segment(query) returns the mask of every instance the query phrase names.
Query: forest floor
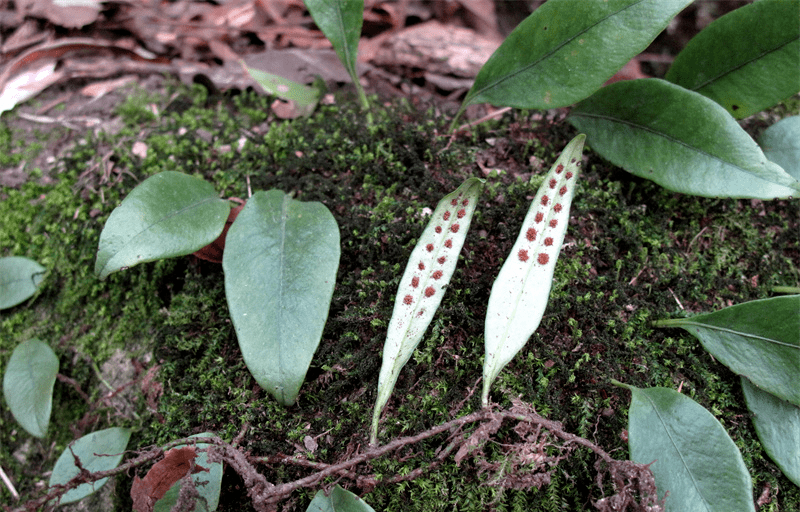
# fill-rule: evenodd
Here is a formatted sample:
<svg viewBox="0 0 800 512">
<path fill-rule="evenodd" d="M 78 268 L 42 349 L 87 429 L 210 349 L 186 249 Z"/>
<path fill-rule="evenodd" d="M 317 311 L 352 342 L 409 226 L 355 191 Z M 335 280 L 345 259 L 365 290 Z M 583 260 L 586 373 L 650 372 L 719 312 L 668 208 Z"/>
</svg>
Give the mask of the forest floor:
<svg viewBox="0 0 800 512">
<path fill-rule="evenodd" d="M 0 463 L 22 498 L 0 485 L 0 503 L 9 510 L 41 495 L 57 457 L 74 438 L 115 425 L 134 429 L 126 459 L 190 435 L 209 431 L 247 453 L 257 472 L 272 483 L 297 481 L 366 452 L 383 346 L 400 276 L 427 220 L 423 213 L 470 176 L 488 180 L 449 289 L 419 348 L 402 373 L 381 423 L 381 443 L 425 432 L 452 419 L 479 412 L 484 320 L 490 288 L 516 237 L 542 175 L 576 132 L 564 119 L 566 109 L 543 112 L 509 111 L 450 136 L 447 131 L 459 98 L 429 75 L 377 66 L 363 78 L 372 96 L 372 124 L 367 121 L 350 87 L 332 80 L 329 101 L 308 118 L 279 119 L 272 99 L 253 91 L 219 86 L 212 71 L 172 78 L 150 71 L 94 97 L 84 92 L 94 81 L 85 75 L 55 85 L 0 118 L 0 256 L 27 256 L 48 268 L 42 288 L 32 300 L 0 314 L 0 368 L 20 342 L 37 337 L 52 346 L 61 361 L 48 437 L 36 440 L 19 428 L 6 407 L 0 408 Z M 626 427 L 630 393 L 611 384 L 611 378 L 639 387 L 663 386 L 680 390 L 714 413 L 737 445 L 752 476 L 759 511 L 800 509 L 800 493 L 763 452 L 750 420 L 737 376 L 718 362 L 685 330 L 653 328 L 653 320 L 688 316 L 770 296 L 772 287 L 800 283 L 800 214 L 794 202 L 702 198 L 673 193 L 611 165 L 588 148 L 545 318 L 527 345 L 500 375 L 491 397 L 502 410 L 525 405 L 623 461 L 627 458 Z M 190 256 L 139 265 L 100 282 L 93 273 L 100 232 L 114 207 L 143 179 L 169 169 L 204 177 L 225 198 L 245 198 L 257 190 L 278 189 L 328 206 L 340 228 L 342 255 L 327 323 L 296 405 L 285 409 L 259 388 L 244 365 L 228 312 L 221 266 Z M 585 510 L 616 491 L 607 477 L 597 486 L 596 454 L 508 421 L 500 426 L 482 449 L 456 462 L 446 450 L 452 432 L 427 437 L 292 491 L 280 504 L 281 510 L 304 511 L 318 489 L 337 483 L 359 495 L 377 511 Z M 130 510 L 132 477 L 143 477 L 149 466 L 144 463 L 113 479 L 99 492 L 75 506 L 82 510 Z M 220 511 L 253 510 L 248 482 L 230 466 L 223 475 Z M 755 137 L 773 120 L 797 111 L 797 99 L 743 122 Z M 497 110 L 484 105 L 469 112 L 467 122 Z M 530 450 L 538 447 L 548 457 L 543 465 Z M 455 431 L 461 436 L 475 431 L 477 423 Z"/>
</svg>

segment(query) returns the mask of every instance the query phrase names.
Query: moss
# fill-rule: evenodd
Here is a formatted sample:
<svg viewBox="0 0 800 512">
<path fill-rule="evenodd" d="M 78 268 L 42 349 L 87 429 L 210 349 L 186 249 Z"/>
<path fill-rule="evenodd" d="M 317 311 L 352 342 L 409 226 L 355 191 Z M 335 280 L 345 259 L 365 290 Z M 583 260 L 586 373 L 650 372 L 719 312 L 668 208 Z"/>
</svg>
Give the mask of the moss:
<svg viewBox="0 0 800 512">
<path fill-rule="evenodd" d="M 49 342 L 59 356 L 62 373 L 74 379 L 96 401 L 106 392 L 94 369 L 118 348 L 127 348 L 144 368 L 156 365 L 164 391 L 152 412 L 141 395 L 134 416 L 123 419 L 106 406 L 92 411 L 73 388 L 57 383 L 50 439 L 33 443 L 25 466 L 9 456 L 29 439 L 17 430 L 7 409 L 0 410 L 0 462 L 27 494 L 73 435 L 64 426 L 86 421 L 86 431 L 122 423 L 136 428 L 129 448 L 135 449 L 211 430 L 259 455 L 304 452 L 303 439 L 311 435 L 320 446 L 307 457 L 324 462 L 336 461 L 364 445 L 375 396 L 382 347 L 399 278 L 426 220 L 421 213 L 470 176 L 483 174 L 474 163 L 477 152 L 496 151 L 501 172 L 491 173 L 455 272 L 441 306 L 417 352 L 401 374 L 380 428 L 381 440 L 412 434 L 481 407 L 474 393 L 481 374 L 483 319 L 492 283 L 517 234 L 537 185 L 518 173 L 534 160 L 546 169 L 572 135 L 568 126 L 537 123 L 520 111 L 451 142 L 443 136 L 447 120 L 397 104 L 374 110 L 374 124 L 367 128 L 355 105 L 322 107 L 310 118 L 277 122 L 266 110 L 267 100 L 251 93 L 216 98 L 197 87 L 166 98 L 136 94 L 118 110 L 126 125 L 117 135 L 88 136 L 64 157 L 56 184 L 27 183 L 19 189 L 3 189 L 0 215 L 13 229 L 0 230 L 0 255 L 24 255 L 49 268 L 44 287 L 34 299 L 3 314 L 0 324 L 0 365 L 4 365 L 17 342 L 36 336 Z M 499 376 L 491 398 L 509 406 L 508 396 L 520 396 L 540 412 L 624 458 L 628 449 L 619 436 L 626 427 L 629 396 L 608 382 L 611 377 L 641 387 L 677 387 L 717 415 L 743 453 L 754 480 L 756 496 L 769 483 L 782 510 L 800 506 L 800 494 L 765 455 L 756 438 L 735 375 L 713 360 L 692 337 L 679 330 L 651 328 L 653 320 L 712 310 L 769 295 L 769 287 L 799 282 L 796 203 L 694 198 L 675 194 L 610 167 L 590 151 L 544 320 L 528 344 Z M 188 257 L 141 265 L 98 282 L 93 275 L 94 257 L 101 228 L 113 208 L 140 180 L 167 169 L 205 176 L 223 196 L 247 197 L 247 190 L 280 189 L 327 205 L 340 225 L 342 257 L 326 328 L 295 407 L 281 408 L 255 384 L 244 364 L 228 317 L 221 267 Z M 579 450 L 555 469 L 551 484 L 537 491 L 499 490 L 471 459 L 458 467 L 450 460 L 414 481 L 379 486 L 365 498 L 377 510 L 576 510 L 590 508 L 595 458 Z M 446 438 L 438 437 L 362 469 L 387 478 L 429 465 Z M 224 510 L 250 510 L 241 479 L 228 470 L 223 481 Z M 289 464 L 259 467 L 271 481 L 288 481 L 308 473 Z M 510 428 L 502 429 L 497 444 L 486 446 L 487 461 L 502 461 L 501 444 L 516 439 Z M 124 172 L 107 177 L 92 169 L 112 147 L 114 167 Z M 295 493 L 289 510 L 304 510 L 316 490 Z M 12 131 L 0 124 L 0 149 L 15 144 Z M 129 149 L 139 140 L 147 146 L 147 157 L 134 156 Z M 127 493 L 119 493 L 118 507 L 128 509 Z M 485 140 L 504 140 L 503 153 Z M 130 480 L 120 478 L 120 489 L 129 489 Z"/>
</svg>

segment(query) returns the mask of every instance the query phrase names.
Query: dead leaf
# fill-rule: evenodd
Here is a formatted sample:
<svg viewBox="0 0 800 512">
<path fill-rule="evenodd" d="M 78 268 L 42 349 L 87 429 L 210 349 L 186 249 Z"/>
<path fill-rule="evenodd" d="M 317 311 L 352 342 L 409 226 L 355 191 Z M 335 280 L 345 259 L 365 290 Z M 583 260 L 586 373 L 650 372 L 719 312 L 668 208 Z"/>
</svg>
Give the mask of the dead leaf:
<svg viewBox="0 0 800 512">
<path fill-rule="evenodd" d="M 136 141 L 133 145 L 131 151 L 132 154 L 139 157 L 143 159 L 147 157 L 148 147 L 144 142 Z"/>
<path fill-rule="evenodd" d="M 125 85 L 136 81 L 137 77 L 132 75 L 128 75 L 116 79 L 97 82 L 86 86 L 81 89 L 80 93 L 85 96 L 91 97 L 96 99 Z"/>
<path fill-rule="evenodd" d="M 17 0 L 17 11 L 23 15 L 46 18 L 55 25 L 67 28 L 80 28 L 93 22 L 97 19 L 100 9 L 100 3 L 96 0 Z"/>
<path fill-rule="evenodd" d="M 55 60 L 47 59 L 39 62 L 34 66 L 24 72 L 20 73 L 5 83 L 5 86 L 0 89 L 0 114 L 33 97 L 57 81 L 63 76 L 61 72 L 56 72 L 55 69 L 56 64 Z"/>
<path fill-rule="evenodd" d="M 155 503 L 165 495 L 172 485 L 188 474 L 197 455 L 193 447 L 185 447 L 172 449 L 166 453 L 164 459 L 153 465 L 143 479 L 135 475 L 131 489 L 131 497 L 133 501 L 133 512 L 152 512 Z M 192 474 L 209 470 L 198 465 L 193 466 Z"/>
</svg>

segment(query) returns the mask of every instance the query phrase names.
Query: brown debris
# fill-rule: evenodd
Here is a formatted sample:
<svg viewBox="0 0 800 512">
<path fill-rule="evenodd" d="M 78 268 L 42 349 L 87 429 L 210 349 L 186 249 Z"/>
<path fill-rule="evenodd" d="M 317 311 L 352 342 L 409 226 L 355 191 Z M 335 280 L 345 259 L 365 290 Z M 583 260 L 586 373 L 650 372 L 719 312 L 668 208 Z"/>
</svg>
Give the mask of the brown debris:
<svg viewBox="0 0 800 512">
<path fill-rule="evenodd" d="M 187 475 L 209 470 L 195 464 L 196 453 L 194 447 L 174 448 L 167 452 L 164 458 L 153 466 L 143 479 L 135 475 L 131 490 L 131 497 L 133 501 L 133 512 L 152 512 L 156 502 L 162 498 L 173 485 Z"/>
</svg>

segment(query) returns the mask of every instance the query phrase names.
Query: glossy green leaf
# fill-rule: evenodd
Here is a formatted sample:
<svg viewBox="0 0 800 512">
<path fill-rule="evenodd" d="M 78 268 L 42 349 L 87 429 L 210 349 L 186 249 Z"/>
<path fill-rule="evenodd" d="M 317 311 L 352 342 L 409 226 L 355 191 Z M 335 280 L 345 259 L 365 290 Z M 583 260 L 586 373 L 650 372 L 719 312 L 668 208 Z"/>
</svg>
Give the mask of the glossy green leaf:
<svg viewBox="0 0 800 512">
<path fill-rule="evenodd" d="M 800 180 L 800 116 L 790 116 L 776 123 L 765 130 L 759 139 L 759 143 L 767 158 L 780 166 L 795 179 Z"/>
<path fill-rule="evenodd" d="M 28 258 L 11 256 L 0 258 L 0 309 L 6 309 L 17 305 L 28 299 L 36 292 L 44 277 L 46 269 L 36 262 Z"/>
<path fill-rule="evenodd" d="M 295 201 L 279 190 L 254 193 L 229 229 L 223 259 L 227 300 L 231 316 L 246 365 L 260 386 L 284 405 L 292 405 L 295 401 L 314 353 L 319 343 L 328 313 L 340 257 L 339 227 L 329 210 L 322 203 Z"/>
<path fill-rule="evenodd" d="M 667 492 L 666 512 L 704 511 L 737 512 L 754 511 L 751 479 L 739 450 L 716 418 L 698 403 L 674 390 L 666 388 L 641 389 L 613 381 L 631 390 L 632 398 L 629 414 L 628 436 L 631 459 L 637 463 L 650 464 L 659 493 Z"/>
<path fill-rule="evenodd" d="M 533 333 L 538 327 L 548 302 L 554 271 L 569 221 L 569 212 L 580 168 L 585 135 L 580 134 L 567 145 L 546 176 L 533 201 L 525 218 L 519 235 L 493 285 L 487 308 L 485 327 L 485 358 L 483 372 L 482 402 L 485 408 L 489 403 L 488 397 L 491 385 L 501 371 L 522 348 Z"/>
<path fill-rule="evenodd" d="M 367 100 L 363 88 L 360 83 L 356 67 L 358 45 L 363 22 L 364 0 L 303 0 L 315 23 L 332 44 L 340 60 L 346 69 L 358 91 L 363 106 L 367 108 Z"/>
<path fill-rule="evenodd" d="M 318 491 L 313 500 L 305 512 L 373 512 L 375 510 L 353 493 L 342 488 L 337 484 L 331 492 L 330 496 L 326 496 L 323 490 Z"/>
<path fill-rule="evenodd" d="M 264 90 L 268 93 L 282 99 L 293 102 L 295 107 L 295 113 L 299 116 L 308 116 L 314 111 L 321 97 L 321 92 L 318 88 L 298 83 L 283 77 L 245 66 L 249 73 Z"/>
<path fill-rule="evenodd" d="M 114 468 L 122 461 L 131 433 L 131 429 L 114 427 L 90 433 L 75 441 L 63 451 L 56 463 L 49 481 L 50 486 L 65 484 L 78 475 L 81 470 L 76 466 L 74 456 L 78 457 L 82 468 L 90 472 L 106 471 Z M 82 484 L 64 494 L 60 499 L 61 504 L 71 503 L 81 499 L 100 489 L 108 479 L 104 478 L 94 482 Z"/>
<path fill-rule="evenodd" d="M 675 59 L 665 78 L 669 81 L 710 98 L 720 104 L 738 120 L 768 108 L 800 91 L 800 0 L 761 0 L 735 10 L 715 20 L 690 41 Z"/>
<path fill-rule="evenodd" d="M 48 345 L 37 339 L 32 339 L 21 343 L 15 348 L 6 367 L 3 382 L 3 388 L 5 399 L 15 419 L 27 432 L 36 437 L 43 438 L 47 432 L 52 405 L 53 389 L 59 367 L 58 358 Z"/>
<path fill-rule="evenodd" d="M 202 451 L 214 445 L 198 442 L 195 446 L 197 455 L 195 459 L 195 465 L 208 469 L 208 471 L 202 471 L 191 475 L 200 496 L 195 511 L 212 512 L 218 509 L 223 471 L 222 462 L 209 463 L 208 458 L 208 451 Z M 181 482 L 177 481 L 169 490 L 155 505 L 153 512 L 170 512 L 177 501 L 181 486 Z M 211 433 L 201 433 L 190 436 L 196 438 L 210 437 L 216 435 Z M 180 445 L 175 448 L 179 448 L 186 445 Z"/>
<path fill-rule="evenodd" d="M 800 195 L 800 183 L 778 166 L 767 159 L 755 142 L 721 106 L 706 97 L 660 79 L 641 79 L 611 84 L 577 105 L 567 119 L 581 131 L 587 133 L 587 141 L 594 150 L 613 163 L 636 175 L 649 179 L 670 190 L 688 194 L 711 197 L 741 197 L 766 199 L 783 198 Z"/>
<path fill-rule="evenodd" d="M 742 376 L 742 385 L 746 402 L 752 414 L 753 423 L 758 436 L 766 452 L 792 482 L 800 487 L 800 407 L 792 404 L 760 389 Z"/>
<path fill-rule="evenodd" d="M 95 269 L 98 278 L 103 279 L 113 272 L 131 267 L 140 263 L 190 254 L 213 242 L 222 231 L 230 211 L 228 202 L 219 198 L 212 185 L 200 179 L 178 172 L 166 171 L 148 178 L 134 189 L 111 214 L 101 233 Z"/>
<path fill-rule="evenodd" d="M 800 366 L 800 301 L 800 294 L 753 301 L 723 309 L 713 313 L 697 315 L 690 318 L 664 320 L 653 323 L 660 327 L 680 327 L 697 337 L 707 351 L 734 372 L 745 377 L 762 389 L 796 405 L 800 405 L 800 387 L 798 383 L 798 370 Z"/>
<path fill-rule="evenodd" d="M 400 281 L 383 351 L 383 360 L 378 382 L 378 393 L 374 410 L 371 435 L 371 444 L 377 443 L 377 432 L 380 415 L 392 392 L 400 372 L 416 349 L 441 302 L 458 261 L 458 257 L 468 232 L 478 199 L 485 181 L 477 178 L 469 178 L 455 191 L 444 197 L 438 204 L 427 226 L 412 252 L 403 276 Z"/>
<path fill-rule="evenodd" d="M 599 88 L 631 59 L 643 50 L 691 0 L 609 0 L 602 2 L 566 0 L 550 0 L 538 8 L 511 33 L 480 70 L 462 106 L 481 102 L 521 108 L 548 109 L 572 104 L 590 95 Z"/>
</svg>

